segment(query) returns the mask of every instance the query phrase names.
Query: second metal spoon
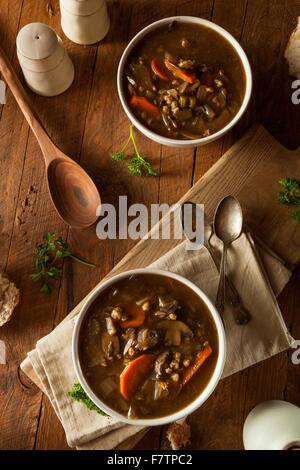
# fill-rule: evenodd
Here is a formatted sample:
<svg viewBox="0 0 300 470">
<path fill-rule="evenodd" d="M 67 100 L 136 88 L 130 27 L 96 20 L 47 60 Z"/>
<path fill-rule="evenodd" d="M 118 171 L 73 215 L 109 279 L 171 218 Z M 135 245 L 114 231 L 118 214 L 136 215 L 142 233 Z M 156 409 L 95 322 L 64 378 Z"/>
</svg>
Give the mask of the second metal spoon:
<svg viewBox="0 0 300 470">
<path fill-rule="evenodd" d="M 227 250 L 230 244 L 240 236 L 242 230 L 243 220 L 242 209 L 237 199 L 234 196 L 230 195 L 220 201 L 215 213 L 213 223 L 215 235 L 223 242 L 223 248 L 220 271 L 220 278 L 216 301 L 216 307 L 222 316 L 224 312 L 226 294 L 225 291 L 225 278 L 226 270 Z"/>
<path fill-rule="evenodd" d="M 241 298 L 237 290 L 231 280 L 225 275 L 226 300 L 231 304 L 235 323 L 239 325 L 245 325 L 250 321 L 251 317 L 250 313 L 245 307 Z M 196 226 L 196 213 L 199 208 L 199 206 L 191 201 L 186 201 L 181 205 L 180 212 L 180 216 L 183 229 L 187 239 L 194 244 L 196 240 L 195 234 L 197 227 L 199 232 L 201 228 Z M 216 256 L 210 243 L 210 240 L 213 234 L 212 227 L 204 212 L 203 216 L 204 220 L 204 237 L 203 244 L 208 251 L 218 271 L 219 269 L 219 262 L 216 258 Z M 190 211 L 189 215 L 192 219 L 191 227 L 187 227 L 185 223 L 184 215 L 186 208 Z"/>
</svg>

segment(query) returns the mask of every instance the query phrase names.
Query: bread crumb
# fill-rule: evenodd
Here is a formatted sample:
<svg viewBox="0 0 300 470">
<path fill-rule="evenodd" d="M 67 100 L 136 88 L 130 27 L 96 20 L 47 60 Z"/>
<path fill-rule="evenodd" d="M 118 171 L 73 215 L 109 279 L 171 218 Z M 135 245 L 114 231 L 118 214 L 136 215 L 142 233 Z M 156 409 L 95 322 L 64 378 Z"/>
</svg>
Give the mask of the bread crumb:
<svg viewBox="0 0 300 470">
<path fill-rule="evenodd" d="M 187 423 L 185 418 L 174 422 L 169 425 L 167 432 L 167 437 L 170 443 L 173 450 L 179 450 L 186 446 L 190 440 L 191 432 L 190 427 Z"/>
</svg>

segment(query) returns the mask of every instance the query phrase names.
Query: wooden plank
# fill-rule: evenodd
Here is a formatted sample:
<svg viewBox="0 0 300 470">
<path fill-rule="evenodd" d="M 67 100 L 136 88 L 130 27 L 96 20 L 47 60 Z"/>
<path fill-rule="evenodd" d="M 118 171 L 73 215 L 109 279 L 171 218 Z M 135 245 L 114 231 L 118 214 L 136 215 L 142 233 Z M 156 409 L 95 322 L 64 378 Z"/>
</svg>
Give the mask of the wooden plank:
<svg viewBox="0 0 300 470">
<path fill-rule="evenodd" d="M 29 280 L 29 274 L 33 269 L 32 255 L 35 249 L 35 244 L 41 242 L 43 234 L 52 230 L 66 237 L 66 227 L 57 216 L 49 199 L 46 188 L 44 166 L 39 149 L 34 137 L 30 133 L 27 149 L 13 233 L 7 267 L 7 271 L 21 288 L 21 302 L 11 322 L 1 330 L 1 336 L 5 341 L 8 348 L 8 358 L 9 368 L 6 375 L 6 379 L 11 395 L 5 394 L 6 390 L 1 390 L 0 416 L 3 424 L 0 440 L 0 448 L 14 448 L 17 442 L 18 448 L 29 449 L 34 446 L 36 430 L 39 418 L 41 403 L 41 393 L 35 388 L 24 390 L 18 386 L 17 369 L 24 353 L 33 346 L 40 337 L 50 332 L 53 327 L 57 298 L 56 292 L 49 299 L 39 292 L 40 287 Z M 77 159 L 81 146 L 92 76 L 88 71 L 92 69 L 96 49 L 95 45 L 85 51 L 78 46 L 65 41 L 76 68 L 76 77 L 71 89 L 62 95 L 51 99 L 35 96 L 30 93 L 34 100 L 35 107 L 50 134 L 61 149 Z M 46 7 L 48 2 L 33 2 L 25 0 L 23 6 L 20 27 L 34 19 L 51 24 L 60 33 L 60 18 L 56 15 L 50 18 Z M 17 128 L 23 119 L 19 113 L 14 120 Z M 79 114 L 73 104 L 80 103 L 81 109 Z M 9 395 L 10 400 L 6 402 Z"/>
<path fill-rule="evenodd" d="M 254 80 L 253 95 L 247 115 L 249 119 L 249 124 L 253 122 L 254 116 L 281 144 L 290 149 L 296 149 L 300 144 L 300 138 L 297 123 L 300 117 L 300 107 L 293 104 L 291 100 L 292 91 L 291 84 L 294 78 L 288 76 L 288 68 L 283 55 L 289 37 L 296 23 L 296 18 L 299 14 L 300 4 L 299 0 L 288 1 L 278 1 L 266 0 L 262 2 L 258 0 L 249 0 L 246 19 L 241 42 L 247 53 L 253 70 Z"/>
<path fill-rule="evenodd" d="M 50 402 L 44 394 L 41 405 L 41 410 L 39 420 L 37 423 L 37 429 L 34 447 L 35 450 L 51 450 L 55 449 L 64 450 L 71 450 L 67 443 L 64 430 L 60 422 L 57 417 L 53 408 Z"/>
<path fill-rule="evenodd" d="M 241 434 L 239 431 L 242 425 L 241 418 L 244 406 L 244 394 L 243 390 L 247 383 L 247 372 L 238 374 L 223 381 L 218 387 L 218 393 L 206 402 L 204 406 L 190 417 L 188 421 L 191 427 L 192 438 L 191 439 L 190 449 L 211 449 L 240 448 L 241 440 Z M 193 183 L 197 182 L 222 155 L 229 149 L 242 133 L 241 126 L 235 128 L 224 137 L 203 147 L 198 147 L 196 152 L 195 167 Z M 238 41 L 241 36 L 243 28 L 247 2 L 241 2 L 237 0 L 224 1 L 216 0 L 214 3 L 211 20 L 228 30 Z M 170 449 L 170 444 L 166 437 L 166 431 L 166 427 L 162 442 L 162 449 Z M 209 423 L 214 423 L 213 427 L 205 426 L 209 419 Z M 232 414 L 233 400 L 233 396 L 235 401 L 234 406 L 234 411 Z M 231 417 L 231 420 L 226 419 L 227 415 Z M 226 439 L 224 443 L 224 435 L 226 435 Z M 223 397 L 227 398 L 226 402 Z"/>
<path fill-rule="evenodd" d="M 294 19 L 297 15 L 295 11 L 295 2 L 284 7 L 284 2 L 264 2 L 263 11 L 261 2 L 249 2 L 251 10 L 247 19 L 245 39 L 241 19 L 246 2 L 215 0 L 213 21 L 228 29 L 237 39 L 241 39 L 253 67 L 256 85 L 254 93 L 260 93 L 260 97 L 255 96 L 255 107 L 251 106 L 239 125 L 224 139 L 222 152 L 231 145 L 236 136 L 241 134 L 246 125 L 259 117 L 277 137 L 289 147 L 299 147 L 299 134 L 295 135 L 296 127 L 291 121 L 299 118 L 299 109 L 290 105 L 290 87 L 291 79 L 287 79 L 286 66 L 283 59 L 278 60 L 278 56 L 287 39 L 281 40 L 290 33 Z M 272 398 L 287 399 L 296 404 L 300 404 L 298 369 L 287 358 L 287 353 L 284 353 L 223 381 L 218 388 L 220 399 L 214 396 L 196 413 L 189 418 L 192 431 L 192 449 L 243 449 L 242 436 L 242 428 L 244 420 L 251 409 L 263 400 Z M 295 299 L 297 272 L 292 279 L 279 300 L 287 325 L 291 325 L 291 314 L 295 309 Z M 200 158 L 202 148 L 197 153 L 195 176 L 201 175 L 210 167 L 205 158 Z M 267 89 L 270 85 L 269 81 L 261 83 L 266 67 L 270 67 L 269 53 L 272 55 L 271 62 L 276 69 L 272 78 L 271 90 Z M 281 108 L 280 115 L 285 117 L 284 122 L 270 109 L 275 96 L 277 108 Z M 212 433 L 209 425 L 203 433 L 203 423 L 214 423 Z M 277 93 L 280 79 L 284 83 L 283 92 Z M 265 91 L 271 95 L 268 100 L 269 110 L 265 105 Z M 163 449 L 169 448 L 169 444 L 164 436 Z M 209 148 L 205 147 L 205 157 L 210 156 Z M 272 19 L 266 23 L 266 11 Z M 211 154 L 216 158 L 217 152 L 216 147 Z M 261 60 L 259 55 L 265 54 L 265 60 Z M 253 27 L 254 16 L 257 29 Z M 273 33 L 276 29 L 278 24 L 278 34 Z M 282 23 L 282 14 L 286 20 Z M 236 14 L 240 9 L 240 17 Z M 256 43 L 260 43 L 257 51 Z"/>
<path fill-rule="evenodd" d="M 140 29 L 156 19 L 173 14 L 192 14 L 208 17 L 212 14 L 212 1 L 167 2 L 163 5 L 149 1 L 132 2 L 125 0 L 121 3 L 109 2 L 113 25 L 108 36 L 99 47 L 82 148 L 81 144 L 88 99 L 86 92 L 90 89 L 95 52 L 95 46 L 83 48 L 72 44 L 65 39 L 76 66 L 76 73 L 80 69 L 80 82 L 60 99 L 36 99 L 37 106 L 43 109 L 43 118 L 59 146 L 76 159 L 81 153 L 81 162 L 97 181 L 104 202 L 115 202 L 119 194 L 128 194 L 130 202 L 174 202 L 186 192 L 192 179 L 194 155 L 191 151 L 179 152 L 161 147 L 137 135 L 137 143 L 142 152 L 149 156 L 153 166 L 162 168 L 163 176 L 160 180 L 131 178 L 119 164 L 108 159 L 108 152 L 118 150 L 127 137 L 127 125 L 110 78 L 115 75 L 118 60 L 127 41 Z M 14 332 L 9 332 L 7 327 L 1 330 L 9 340 L 9 356 L 11 372 L 7 369 L 7 386 L 13 400 L 21 403 L 18 408 L 19 430 L 16 437 L 12 405 L 8 406 L 8 424 L 4 427 L 1 445 L 14 447 L 16 441 L 23 448 L 32 448 L 34 423 L 40 424 L 35 444 L 35 448 L 67 448 L 63 432 L 48 401 L 44 400 L 39 416 L 41 394 L 33 387 L 18 389 L 15 379 L 15 366 L 37 339 L 63 319 L 70 310 L 122 257 L 134 245 L 134 241 L 99 241 L 95 236 L 95 228 L 82 232 L 71 230 L 68 237 L 71 246 L 82 257 L 98 263 L 98 269 L 89 270 L 66 259 L 62 286 L 57 307 L 55 298 L 46 303 L 27 280 L 34 244 L 49 227 L 49 223 L 63 234 L 68 233 L 52 211 L 48 201 L 41 208 L 36 201 L 42 190 L 43 167 L 38 165 L 39 152 L 32 137 L 29 142 L 17 215 L 25 220 L 24 234 L 16 223 L 10 255 L 9 268 L 12 275 L 19 278 L 26 298 L 13 323 Z M 281 374 L 281 369 L 288 365 L 280 356 L 260 365 L 252 373 L 250 383 L 247 370 L 225 380 L 217 389 L 217 396 L 207 402 L 192 419 L 192 428 L 197 430 L 202 423 L 213 422 L 203 437 L 203 432 L 194 434 L 191 448 L 241 448 L 241 429 L 245 414 L 258 399 L 269 394 L 273 381 L 279 380 L 277 390 L 280 394 L 286 382 L 285 396 L 297 399 L 295 366 L 289 366 L 286 374 Z M 299 0 L 293 0 L 287 8 L 278 2 L 266 2 L 261 9 L 261 3 L 249 1 L 250 11 L 242 41 L 255 65 L 257 81 L 266 73 L 271 82 L 265 84 L 278 94 L 279 84 L 272 74 L 281 68 L 280 77 L 284 77 L 284 64 L 276 64 L 276 56 L 283 46 L 282 39 L 289 30 L 294 14 L 299 8 Z M 283 81 L 285 86 L 280 98 L 276 96 L 276 114 L 272 114 L 271 106 L 264 107 L 264 95 L 257 86 L 255 92 L 257 106 L 252 106 L 241 124 L 242 130 L 258 115 L 285 144 L 295 148 L 300 143 L 294 122 L 300 111 L 285 105 L 284 98 L 289 99 L 290 85 Z M 231 30 L 237 38 L 240 33 L 245 2 L 214 0 L 213 20 Z M 195 166 L 195 181 L 201 176 L 241 132 L 238 128 L 223 140 L 197 151 Z M 114 273 L 131 265 L 131 255 L 135 257 L 134 266 L 149 264 L 151 248 L 159 256 L 160 247 L 142 242 L 115 268 Z M 33 16 L 52 25 L 60 32 L 59 17 L 47 17 L 41 12 L 48 2 L 32 8 L 32 1 L 26 0 L 24 5 L 23 22 L 31 22 Z M 235 398 L 245 394 L 248 382 L 252 388 L 265 377 L 264 367 L 276 367 L 276 372 L 267 374 L 269 386 L 246 399 L 239 399 L 237 405 Z M 298 313 L 295 306 L 299 299 L 292 295 L 299 283 L 299 274 L 289 287 L 283 303 L 291 311 Z M 155 448 L 160 440 L 157 427 L 140 442 L 139 448 Z M 210 192 L 204 188 L 203 194 L 210 214 L 213 209 Z M 255 227 L 267 227 L 262 209 L 258 221 L 253 220 Z M 219 166 L 219 184 L 231 173 Z M 270 16 L 269 31 L 261 33 L 260 28 Z M 30 192 L 30 180 L 37 184 L 38 193 Z M 280 29 L 272 28 L 284 17 L 284 27 Z M 267 44 L 275 48 L 269 61 Z M 8 111 L 8 117 L 15 127 L 15 117 Z M 0 404 L 0 423 L 4 420 L 3 410 Z M 180 175 L 183 158 L 185 163 L 185 173 Z M 171 246 L 162 244 L 160 254 Z M 56 12 L 59 2 L 51 0 Z M 252 36 L 251 22 L 255 26 L 255 36 Z M 284 122 L 279 122 L 278 116 L 285 116 Z M 281 149 L 290 161 L 292 156 Z M 77 111 L 78 101 L 84 108 Z M 208 185 L 208 179 L 203 179 L 201 184 Z M 29 197 L 30 207 L 23 203 Z M 7 392 L 2 401 L 6 406 Z M 32 332 L 28 325 L 36 325 Z M 38 300 L 32 305 L 33 295 Z M 25 134 L 28 128 L 22 123 Z M 63 128 L 69 133 L 66 139 Z M 268 41 L 268 34 L 272 36 L 272 41 Z M 271 64 L 270 70 L 263 70 Z M 300 236 L 297 231 L 293 238 Z M 168 447 L 164 440 L 162 446 Z M 72 116 L 68 122 L 68 113 Z M 271 243 L 276 247 L 276 240 Z"/>
<path fill-rule="evenodd" d="M 119 59 L 127 42 L 141 28 L 159 18 L 162 13 L 162 8 L 150 8 L 151 2 L 147 0 L 132 4 L 132 2 L 110 2 L 109 7 L 111 22 L 110 32 L 99 47 L 95 64 L 94 77 L 80 161 L 84 168 L 91 174 L 98 185 L 103 202 L 112 202 L 117 205 L 117 195 L 128 195 L 129 204 L 142 201 L 149 205 L 157 200 L 159 180 L 150 178 L 144 179 L 129 176 L 127 168 L 109 158 L 109 152 L 119 150 L 128 138 L 129 130 L 129 123 L 116 96 L 115 79 Z M 55 322 L 56 325 L 78 302 L 114 265 L 134 244 L 133 240 L 110 241 L 100 242 L 96 236 L 95 227 L 85 231 L 70 230 L 68 238 L 70 245 L 80 247 L 79 255 L 84 258 L 96 263 L 99 268 L 91 270 L 69 261 L 65 264 L 64 273 Z M 141 153 L 149 156 L 154 167 L 160 167 L 160 145 L 144 140 L 141 135 L 136 134 L 136 142 Z M 50 419 L 46 430 L 43 422 L 38 434 L 38 445 L 42 448 L 43 442 L 49 439 L 53 432 Z M 171 1 L 163 10 L 168 14 L 172 14 L 173 5 Z M 158 436 L 153 433 L 152 440 L 154 447 L 158 446 Z M 43 407 L 41 423 L 44 419 L 43 414 Z"/>
<path fill-rule="evenodd" d="M 130 204 L 142 201 L 149 206 L 158 199 L 176 201 L 179 194 L 183 194 L 190 186 L 192 178 L 193 158 L 193 150 L 180 151 L 164 148 L 136 133 L 136 140 L 139 150 L 150 157 L 153 166 L 159 167 L 161 162 L 163 176 L 161 180 L 150 178 L 143 179 L 130 177 L 126 168 L 108 158 L 108 152 L 121 148 L 128 136 L 129 124 L 124 126 L 124 115 L 119 101 L 115 99 L 115 91 L 111 83 L 111 75 L 116 73 L 117 65 L 127 39 L 131 38 L 139 29 L 163 16 L 175 15 L 177 7 L 181 2 L 169 2 L 154 9 L 152 1 L 137 2 L 133 7 L 125 2 L 121 5 L 110 4 L 111 20 L 112 20 L 111 31 L 99 49 L 95 69 L 95 74 L 91 96 L 91 105 L 88 114 L 81 158 L 82 165 L 94 176 L 100 189 L 103 202 L 116 202 L 116 195 L 127 194 Z M 60 321 L 69 311 L 91 288 L 98 280 L 109 272 L 116 263 L 134 244 L 132 240 L 111 241 L 107 240 L 105 245 L 97 239 L 94 228 L 84 232 L 71 230 L 69 234 L 70 244 L 82 247 L 79 255 L 99 263 L 99 243 L 103 244 L 100 266 L 97 270 L 88 271 L 80 265 L 65 263 L 65 272 L 60 299 L 57 311 L 56 323 Z M 176 170 L 180 168 L 183 157 L 190 169 L 183 178 Z M 151 432 L 145 437 L 155 448 L 158 444 L 157 434 Z M 211 2 L 204 2 L 203 14 Z M 123 17 L 130 18 L 130 25 L 123 21 Z M 170 195 L 170 187 L 177 189 Z M 197 2 L 188 2 L 195 6 Z M 114 127 L 110 125 L 114 119 Z M 73 297 L 76 291 L 77 298 Z"/>
<path fill-rule="evenodd" d="M 242 134 L 245 130 L 245 125 L 239 123 L 236 127 L 225 136 L 223 138 L 202 147 L 197 148 L 193 183 L 195 183 L 233 144 Z M 215 23 L 226 29 L 230 33 L 239 41 L 242 34 L 247 4 L 247 2 L 242 2 L 239 0 L 231 0 L 227 1 L 221 0 L 215 0 L 213 6 L 213 10 L 211 13 L 211 20 Z"/>
<path fill-rule="evenodd" d="M 296 148 L 300 145 L 299 135 L 294 124 L 299 117 L 299 107 L 294 106 L 291 101 L 291 86 L 292 78 L 288 77 L 287 68 L 283 56 L 283 52 L 293 25 L 296 14 L 295 8 L 297 3 L 299 12 L 299 2 L 262 2 L 249 0 L 241 42 L 247 53 L 253 70 L 254 80 L 254 91 L 251 105 L 247 112 L 245 121 L 251 122 L 258 118 L 275 137 L 286 146 L 290 148 Z M 244 420 L 254 406 L 265 400 L 272 399 L 289 399 L 296 404 L 300 404 L 299 385 L 299 374 L 298 378 L 298 389 L 288 397 L 287 388 L 289 383 L 297 379 L 296 371 L 292 369 L 288 353 L 283 353 L 271 359 L 259 364 L 247 371 L 247 382 L 242 394 L 244 398 L 244 408 L 243 412 Z M 295 309 L 294 305 L 296 288 L 295 279 L 298 274 L 294 273 L 293 277 L 279 299 L 279 303 L 285 320 L 288 326 L 291 325 L 292 313 Z M 296 176 L 300 171 L 296 172 L 285 176 Z M 257 38 L 254 47 L 253 37 Z M 251 185 L 247 188 L 251 191 Z"/>
<path fill-rule="evenodd" d="M 175 203 L 191 187 L 194 177 L 194 163 L 196 154 L 198 155 L 200 149 L 186 149 L 170 148 L 163 146 L 161 162 L 162 177 L 160 182 L 159 193 L 159 202 L 171 204 Z M 210 20 L 213 13 L 213 5 L 215 3 L 211 0 L 200 1 L 189 0 L 184 2 L 177 1 L 175 15 L 186 15 L 199 17 Z M 214 146 L 221 149 L 222 143 L 222 139 Z M 215 159 L 212 163 L 210 159 L 210 164 L 214 163 Z"/>
<path fill-rule="evenodd" d="M 6 195 L 1 199 L 0 222 L 1 237 L 0 252 L 0 268 L 5 270 L 13 227 L 18 196 L 28 135 L 28 127 L 21 118 L 21 113 L 13 97 L 7 92 L 6 105 L 0 105 L 0 137 L 1 141 L 0 156 L 0 190 L 2 195 Z M 18 29 L 22 5 L 19 0 L 6 0 L 1 2 L 0 7 L 0 42 L 7 55 L 15 67 L 18 63 L 15 52 L 15 39 Z"/>
<path fill-rule="evenodd" d="M 195 167 L 196 157 L 199 152 L 199 148 L 189 149 L 168 148 L 163 145 L 161 155 L 161 165 L 162 175 L 159 188 L 159 204 L 166 203 L 170 205 L 176 203 L 190 188 L 193 183 L 195 176 Z M 210 20 L 213 14 L 214 2 L 210 0 L 200 1 L 189 0 L 185 2 L 177 2 L 175 15 L 184 15 L 195 16 Z M 222 149 L 222 139 L 214 146 L 219 149 Z M 161 437 L 167 428 L 163 425 Z M 159 444 L 161 448 L 162 443 Z"/>
<path fill-rule="evenodd" d="M 51 25 L 58 33 L 62 37 L 75 66 L 75 80 L 69 92 L 73 92 L 69 103 L 64 106 L 66 113 L 72 115 L 72 118 L 68 124 L 70 126 L 67 131 L 70 137 L 68 150 L 64 149 L 74 159 L 79 160 L 81 151 L 85 127 L 87 113 L 90 100 L 90 94 L 94 73 L 94 65 L 98 48 L 98 45 L 86 46 L 76 45 L 67 39 L 61 29 L 60 22 L 60 14 L 58 1 L 52 1 L 51 4 L 54 11 L 55 15 L 51 17 L 52 24 Z M 65 436 L 64 431 L 53 410 L 47 399 L 43 399 L 41 406 L 40 419 L 38 423 L 35 445 L 35 449 L 49 449 L 54 448 L 65 449 L 69 449 Z M 55 323 L 55 317 L 57 310 L 57 306 L 53 309 L 52 328 Z M 67 239 L 69 231 L 67 227 L 63 223 L 63 231 Z M 66 260 L 66 267 L 67 273 L 70 268 L 69 260 Z M 65 132 L 60 132 L 60 137 L 63 138 Z M 63 150 L 63 141 L 60 146 Z M 59 291 L 58 289 L 57 300 L 58 300 Z M 65 126 L 64 122 L 61 129 Z M 63 100 L 61 105 L 64 105 Z"/>
<path fill-rule="evenodd" d="M 286 289 L 281 298 L 280 304 L 289 315 L 289 319 L 288 326 L 294 339 L 299 341 L 300 335 L 300 324 L 299 320 L 300 316 L 300 266 L 297 270 L 294 274 L 288 289 Z M 292 356 L 296 351 L 296 349 L 292 349 L 289 353 L 288 358 L 287 383 L 283 392 L 284 399 L 300 406 L 300 371 L 299 364 L 294 363 L 292 360 Z M 292 298 L 293 302 L 289 309 L 285 307 L 287 299 Z M 297 349 L 299 351 L 299 343 Z M 299 353 L 298 354 L 298 360 L 299 358 Z"/>
</svg>

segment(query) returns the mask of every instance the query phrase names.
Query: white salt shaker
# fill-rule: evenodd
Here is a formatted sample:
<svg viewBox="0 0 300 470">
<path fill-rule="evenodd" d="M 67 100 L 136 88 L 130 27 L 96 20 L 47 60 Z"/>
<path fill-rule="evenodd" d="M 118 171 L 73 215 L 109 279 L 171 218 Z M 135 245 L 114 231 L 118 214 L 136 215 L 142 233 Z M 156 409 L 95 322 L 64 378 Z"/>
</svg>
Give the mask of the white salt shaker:
<svg viewBox="0 0 300 470">
<path fill-rule="evenodd" d="M 61 26 L 66 36 L 72 41 L 78 44 L 87 45 L 95 43 L 104 38 L 108 31 L 110 26 L 110 20 L 108 15 L 106 1 L 104 0 L 60 0 L 61 20 Z"/>
<path fill-rule="evenodd" d="M 245 450 L 283 450 L 294 449 L 300 450 L 300 408 L 288 402 L 277 400 L 270 400 L 257 405 L 249 414 L 245 422 L 243 432 L 243 438 Z"/>
<path fill-rule="evenodd" d="M 74 78 L 74 67 L 67 53 L 61 40 L 52 28 L 45 24 L 41 23 L 31 23 L 23 27 L 18 33 L 16 42 L 17 46 L 17 54 L 27 85 L 36 93 L 43 96 L 53 96 L 61 94 L 70 87 Z"/>
</svg>

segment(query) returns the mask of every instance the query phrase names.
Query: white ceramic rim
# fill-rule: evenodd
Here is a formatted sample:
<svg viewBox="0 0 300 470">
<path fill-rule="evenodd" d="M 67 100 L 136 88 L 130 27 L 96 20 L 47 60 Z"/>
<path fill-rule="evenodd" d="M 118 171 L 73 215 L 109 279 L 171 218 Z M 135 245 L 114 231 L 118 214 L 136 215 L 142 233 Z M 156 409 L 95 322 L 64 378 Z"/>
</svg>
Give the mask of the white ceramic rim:
<svg viewBox="0 0 300 470">
<path fill-rule="evenodd" d="M 204 403 L 212 393 L 220 380 L 224 367 L 226 356 L 226 344 L 225 333 L 222 321 L 215 307 L 206 295 L 192 282 L 177 274 L 162 270 L 149 268 L 142 268 L 124 272 L 110 278 L 93 291 L 84 303 L 78 316 L 74 328 L 72 342 L 72 355 L 74 368 L 79 381 L 88 396 L 96 405 L 110 416 L 114 417 L 127 424 L 153 426 L 166 424 L 182 418 L 192 413 Z M 217 361 L 214 372 L 208 384 L 201 394 L 191 403 L 188 406 L 177 412 L 164 417 L 151 419 L 129 419 L 112 409 L 97 397 L 89 386 L 85 378 L 80 365 L 78 349 L 79 332 L 86 313 L 91 304 L 101 292 L 118 281 L 127 277 L 138 274 L 156 274 L 172 278 L 184 284 L 193 290 L 206 304 L 214 320 L 217 329 L 219 344 L 219 352 Z"/>
<path fill-rule="evenodd" d="M 189 16 L 175 16 L 159 20 L 149 25 L 140 31 L 129 43 L 122 54 L 119 65 L 117 75 L 117 86 L 119 97 L 125 112 L 130 120 L 138 130 L 151 139 L 159 143 L 164 145 L 183 148 L 202 145 L 214 141 L 229 131 L 238 121 L 246 110 L 251 96 L 252 88 L 252 73 L 249 61 L 244 51 L 236 39 L 228 32 L 223 28 L 212 22 L 201 18 Z M 140 122 L 131 111 L 126 101 L 123 86 L 123 74 L 126 61 L 134 46 L 149 32 L 173 21 L 187 23 L 191 23 L 203 25 L 217 32 L 226 39 L 234 48 L 242 61 L 246 77 L 246 88 L 243 102 L 238 112 L 230 122 L 223 128 L 210 136 L 199 139 L 185 140 L 173 139 L 162 136 L 151 131 Z"/>
</svg>

